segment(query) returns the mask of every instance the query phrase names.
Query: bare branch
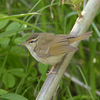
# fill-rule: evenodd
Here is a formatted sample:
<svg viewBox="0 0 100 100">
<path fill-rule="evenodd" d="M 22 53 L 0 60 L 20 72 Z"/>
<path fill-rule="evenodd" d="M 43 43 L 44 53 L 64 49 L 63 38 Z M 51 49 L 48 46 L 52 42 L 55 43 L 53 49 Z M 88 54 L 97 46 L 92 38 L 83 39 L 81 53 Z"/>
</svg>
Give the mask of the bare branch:
<svg viewBox="0 0 100 100">
<path fill-rule="evenodd" d="M 80 86 L 81 86 L 88 90 L 88 89 L 87 85 L 83 83 L 74 77 L 69 74 L 70 73 L 65 72 L 64 74 L 66 77 L 71 79 L 71 81 L 72 81 Z M 99 97 L 100 95 L 100 91 L 96 90 L 96 93 Z M 89 88 L 90 89 L 91 89 L 90 85 Z"/>
</svg>

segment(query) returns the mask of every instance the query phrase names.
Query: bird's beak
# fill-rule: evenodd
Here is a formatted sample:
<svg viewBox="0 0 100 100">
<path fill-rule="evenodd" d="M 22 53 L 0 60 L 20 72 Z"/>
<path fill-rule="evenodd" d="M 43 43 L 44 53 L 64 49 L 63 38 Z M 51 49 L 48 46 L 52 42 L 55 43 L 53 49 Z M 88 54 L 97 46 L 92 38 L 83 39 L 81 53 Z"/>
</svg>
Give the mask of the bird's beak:
<svg viewBox="0 0 100 100">
<path fill-rule="evenodd" d="M 28 43 L 25 42 L 21 42 L 23 43 L 19 43 L 19 45 L 26 45 Z"/>
</svg>

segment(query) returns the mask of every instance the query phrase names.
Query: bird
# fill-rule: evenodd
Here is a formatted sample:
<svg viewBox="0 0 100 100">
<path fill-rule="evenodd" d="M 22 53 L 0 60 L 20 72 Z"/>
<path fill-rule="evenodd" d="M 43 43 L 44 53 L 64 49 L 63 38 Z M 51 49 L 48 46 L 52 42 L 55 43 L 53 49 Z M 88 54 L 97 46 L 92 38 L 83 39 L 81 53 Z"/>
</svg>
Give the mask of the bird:
<svg viewBox="0 0 100 100">
<path fill-rule="evenodd" d="M 25 45 L 33 57 L 39 62 L 41 62 L 47 65 L 53 65 L 53 66 L 48 74 L 48 75 L 54 73 L 53 70 L 56 64 L 60 62 L 61 62 L 63 57 L 70 52 L 78 50 L 78 48 L 76 47 L 71 46 L 70 44 L 74 43 L 74 42 L 83 40 L 88 38 L 92 35 L 90 33 L 92 32 L 87 32 L 87 33 L 79 35 L 68 35 L 62 34 L 56 35 L 53 33 L 33 33 L 27 37 L 25 42 L 19 44 Z"/>
</svg>

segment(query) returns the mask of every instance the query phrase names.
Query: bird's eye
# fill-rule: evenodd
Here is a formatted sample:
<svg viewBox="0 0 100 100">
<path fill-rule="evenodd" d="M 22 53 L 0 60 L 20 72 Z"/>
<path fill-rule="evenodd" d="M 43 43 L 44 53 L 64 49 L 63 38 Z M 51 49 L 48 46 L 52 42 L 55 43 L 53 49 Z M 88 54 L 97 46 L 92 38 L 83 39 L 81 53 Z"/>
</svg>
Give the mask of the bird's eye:
<svg viewBox="0 0 100 100">
<path fill-rule="evenodd" d="M 33 43 L 35 41 L 31 41 L 28 43 Z"/>
</svg>

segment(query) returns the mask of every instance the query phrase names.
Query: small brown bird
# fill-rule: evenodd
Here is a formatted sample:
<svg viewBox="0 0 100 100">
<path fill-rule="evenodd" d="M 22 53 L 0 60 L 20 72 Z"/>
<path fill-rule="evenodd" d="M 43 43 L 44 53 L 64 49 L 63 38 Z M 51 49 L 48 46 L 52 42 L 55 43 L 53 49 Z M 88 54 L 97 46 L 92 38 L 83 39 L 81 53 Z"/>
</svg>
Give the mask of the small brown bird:
<svg viewBox="0 0 100 100">
<path fill-rule="evenodd" d="M 65 55 L 70 52 L 73 51 L 77 50 L 78 48 L 70 46 L 70 44 L 80 40 L 83 40 L 88 38 L 92 35 L 90 33 L 92 32 L 87 32 L 87 33 L 80 35 L 76 36 L 78 35 L 56 35 L 52 33 L 34 33 L 32 34 L 28 37 L 27 38 L 25 42 L 21 43 L 22 44 L 26 46 L 30 52 L 31 54 L 36 60 L 45 64 L 53 65 L 54 63 L 54 65 L 58 63 L 58 62 L 62 61 L 62 59 L 64 56 Z M 55 66 L 53 66 L 52 70 L 48 73 L 51 74 L 54 67 Z"/>
</svg>

